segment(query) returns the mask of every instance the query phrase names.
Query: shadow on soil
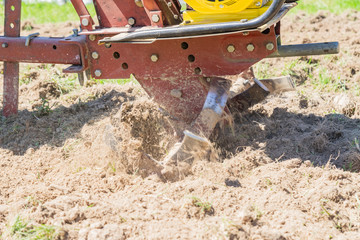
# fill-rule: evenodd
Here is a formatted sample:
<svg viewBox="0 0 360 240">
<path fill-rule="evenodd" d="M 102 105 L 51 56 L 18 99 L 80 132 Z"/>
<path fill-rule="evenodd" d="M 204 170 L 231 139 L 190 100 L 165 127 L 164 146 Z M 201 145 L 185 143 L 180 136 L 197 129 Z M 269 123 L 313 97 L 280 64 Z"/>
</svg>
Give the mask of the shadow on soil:
<svg viewBox="0 0 360 240">
<path fill-rule="evenodd" d="M 261 150 L 274 161 L 281 161 L 293 158 L 299 158 L 304 161 L 309 160 L 316 166 L 322 166 L 330 162 L 342 169 L 352 171 L 352 158 L 360 158 L 356 145 L 360 136 L 360 119 L 352 119 L 340 114 L 330 114 L 323 117 L 312 114 L 308 115 L 292 113 L 285 108 L 275 108 L 270 115 L 261 105 L 256 108 L 247 112 L 235 115 L 233 127 L 224 127 L 222 131 L 217 128 L 211 138 L 222 151 L 221 158 L 231 157 L 246 147 L 251 147 L 256 150 Z M 19 116 L 1 120 L 0 131 L 0 147 L 11 151 L 16 155 L 24 155 L 29 148 L 37 149 L 43 145 L 62 147 L 67 139 L 80 136 L 82 127 L 86 124 L 90 124 L 116 113 L 124 102 L 135 100 L 134 94 L 112 90 L 99 98 L 85 103 L 74 104 L 68 108 L 61 106 L 53 110 L 48 116 L 40 117 L 34 117 L 34 112 L 24 111 L 19 112 Z"/>
<path fill-rule="evenodd" d="M 62 147 L 67 139 L 80 136 L 81 129 L 86 124 L 92 124 L 106 117 L 110 116 L 113 111 L 117 112 L 120 108 L 123 102 L 133 101 L 135 98 L 130 88 L 129 92 L 120 92 L 113 90 L 94 100 L 86 102 L 80 102 L 69 107 L 60 106 L 53 109 L 47 116 L 37 117 L 36 112 L 32 112 L 25 110 L 19 112 L 18 116 L 11 117 L 6 119 L 4 117 L 0 123 L 0 148 L 11 150 L 16 155 L 24 155 L 26 151 L 30 148 L 38 149 L 43 145 Z"/>
</svg>

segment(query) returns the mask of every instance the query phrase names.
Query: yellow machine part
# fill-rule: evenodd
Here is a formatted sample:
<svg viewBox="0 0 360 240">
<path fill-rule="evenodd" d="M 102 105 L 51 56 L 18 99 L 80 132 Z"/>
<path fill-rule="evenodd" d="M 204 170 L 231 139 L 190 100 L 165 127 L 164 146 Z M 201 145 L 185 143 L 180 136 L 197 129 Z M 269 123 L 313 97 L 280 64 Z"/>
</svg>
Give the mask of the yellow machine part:
<svg viewBox="0 0 360 240">
<path fill-rule="evenodd" d="M 223 22 L 238 21 L 244 19 L 250 20 L 255 18 L 263 14 L 268 8 L 268 6 L 264 6 L 264 7 L 256 9 L 246 9 L 243 11 L 239 13 L 225 14 L 204 14 L 194 11 L 187 11 L 183 12 L 183 24 L 185 25 L 202 24 L 212 23 Z"/>
<path fill-rule="evenodd" d="M 233 12 L 223 12 L 217 11 L 219 12 L 206 13 L 197 11 L 193 6 L 194 10 L 188 10 L 183 12 L 183 24 L 186 25 L 200 24 L 213 23 L 222 22 L 239 21 L 244 19 L 249 20 L 253 19 L 263 14 L 267 10 L 270 5 L 270 1 L 263 1 L 263 3 L 267 3 L 265 6 L 257 4 L 258 6 L 255 5 L 254 0 L 251 0 L 251 4 L 247 6 L 250 8 L 242 9 L 241 11 Z M 197 0 L 186 0 L 186 2 L 191 2 Z M 243 2 L 243 0 L 236 0 L 240 2 Z M 237 1 L 233 0 L 231 1 Z M 189 4 L 191 7 L 190 3 Z"/>
<path fill-rule="evenodd" d="M 191 6 L 194 10 L 200 13 L 207 14 L 225 14 L 238 13 L 250 7 L 255 8 L 260 8 L 270 0 L 185 0 L 185 2 Z"/>
</svg>

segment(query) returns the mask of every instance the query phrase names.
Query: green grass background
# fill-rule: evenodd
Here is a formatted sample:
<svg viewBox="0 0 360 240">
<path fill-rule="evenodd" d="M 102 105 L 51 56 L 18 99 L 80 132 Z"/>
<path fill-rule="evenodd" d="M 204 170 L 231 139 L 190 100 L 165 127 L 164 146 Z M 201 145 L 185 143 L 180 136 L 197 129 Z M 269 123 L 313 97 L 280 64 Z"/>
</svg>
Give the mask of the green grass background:
<svg viewBox="0 0 360 240">
<path fill-rule="evenodd" d="M 71 3 L 68 3 L 63 5 L 59 5 L 52 3 L 22 3 L 22 20 L 28 20 L 38 24 L 51 22 L 51 23 L 71 21 L 75 21 L 79 19 Z M 299 5 L 291 12 L 295 13 L 299 11 L 305 11 L 309 13 L 315 13 L 319 10 L 327 10 L 339 14 L 345 10 L 350 9 L 360 10 L 360 0 L 299 0 Z M 0 6 L 0 23 L 3 24 L 4 10 L 3 3 Z M 92 16 L 95 16 L 95 11 L 93 5 L 89 3 L 88 8 Z"/>
</svg>

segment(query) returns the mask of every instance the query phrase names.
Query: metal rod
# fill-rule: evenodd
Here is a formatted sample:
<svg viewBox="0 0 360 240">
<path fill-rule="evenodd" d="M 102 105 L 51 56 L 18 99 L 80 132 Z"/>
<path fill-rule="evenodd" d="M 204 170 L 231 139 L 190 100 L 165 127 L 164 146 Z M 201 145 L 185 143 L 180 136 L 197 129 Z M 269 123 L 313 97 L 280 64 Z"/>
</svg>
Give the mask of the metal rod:
<svg viewBox="0 0 360 240">
<path fill-rule="evenodd" d="M 16 60 L 12 61 L 4 62 L 4 67 L 3 100 L 3 115 L 6 117 L 17 114 L 18 110 L 19 86 L 19 64 Z M 5 0 L 4 9 L 5 13 L 4 26 L 4 35 L 8 37 L 15 38 L 20 37 L 20 30 L 21 26 L 20 22 L 21 18 L 21 0 L 15 0 L 13 1 Z M 4 42 L 1 44 L 1 48 L 4 49 L 8 48 L 8 43 Z"/>
<path fill-rule="evenodd" d="M 260 16 L 256 18 L 246 22 L 240 22 L 240 21 L 221 23 L 205 24 L 186 26 L 187 27 L 180 26 L 163 28 L 147 30 L 125 34 L 120 34 L 113 37 L 101 39 L 100 42 L 119 42 L 130 41 L 136 39 L 168 38 L 174 37 L 195 36 L 210 34 L 222 33 L 238 31 L 260 27 L 268 22 L 274 18 L 279 12 L 284 4 L 285 0 L 274 0 L 273 2 L 266 12 Z"/>
<path fill-rule="evenodd" d="M 279 45 L 278 47 L 278 51 L 268 56 L 267 58 L 286 57 L 306 56 L 317 55 L 338 54 L 339 52 L 340 47 L 338 42 L 326 42 L 322 43 L 311 43 L 307 44 L 287 45 Z"/>
</svg>

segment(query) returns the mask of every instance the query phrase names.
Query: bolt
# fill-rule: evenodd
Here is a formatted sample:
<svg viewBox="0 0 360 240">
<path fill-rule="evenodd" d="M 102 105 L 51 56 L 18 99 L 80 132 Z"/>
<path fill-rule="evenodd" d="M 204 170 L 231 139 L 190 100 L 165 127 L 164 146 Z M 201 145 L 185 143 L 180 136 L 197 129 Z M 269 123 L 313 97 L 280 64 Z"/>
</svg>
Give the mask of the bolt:
<svg viewBox="0 0 360 240">
<path fill-rule="evenodd" d="M 174 15 L 174 19 L 178 19 L 180 17 L 178 15 Z"/>
<path fill-rule="evenodd" d="M 261 5 L 261 3 L 260 2 L 256 2 L 255 5 L 255 6 L 260 7 Z"/>
<path fill-rule="evenodd" d="M 152 54 L 151 57 L 150 56 L 152 62 L 157 62 L 159 60 L 159 56 L 156 54 Z"/>
<path fill-rule="evenodd" d="M 160 19 L 159 15 L 155 14 L 153 15 L 152 16 L 152 20 L 154 23 L 158 23 L 160 20 Z"/>
<path fill-rule="evenodd" d="M 89 20 L 87 18 L 83 18 L 81 22 L 83 26 L 88 26 L 89 24 Z"/>
<path fill-rule="evenodd" d="M 91 55 L 93 59 L 98 59 L 99 58 L 99 54 L 95 51 L 94 52 L 93 51 Z"/>
<path fill-rule="evenodd" d="M 182 93 L 181 90 L 176 89 L 172 89 L 174 90 L 171 90 L 171 96 L 175 97 L 176 98 L 181 98 L 182 97 Z"/>
<path fill-rule="evenodd" d="M 254 45 L 250 43 L 250 44 L 247 45 L 247 51 L 251 52 L 254 51 L 255 47 Z"/>
<path fill-rule="evenodd" d="M 266 49 L 270 51 L 274 49 L 274 44 L 271 42 L 270 42 L 266 44 Z"/>
<path fill-rule="evenodd" d="M 111 43 L 105 43 L 105 47 L 107 48 L 111 48 L 112 44 L 111 46 Z"/>
<path fill-rule="evenodd" d="M 172 7 L 172 3 L 170 2 L 168 2 L 167 5 L 168 7 Z"/>
<path fill-rule="evenodd" d="M 247 31 L 245 32 L 243 32 L 244 37 L 245 36 L 249 35 L 249 32 Z"/>
<path fill-rule="evenodd" d="M 94 74 L 95 74 L 96 77 L 100 77 L 102 73 L 101 70 L 95 70 Z"/>
<path fill-rule="evenodd" d="M 2 48 L 7 48 L 8 47 L 8 43 L 2 43 Z"/>
<path fill-rule="evenodd" d="M 205 79 L 207 80 L 206 81 L 210 83 L 211 82 L 211 78 L 209 77 Z"/>
<path fill-rule="evenodd" d="M 94 35 L 89 35 L 89 40 L 91 41 L 95 41 L 96 40 L 96 36 Z"/>
<path fill-rule="evenodd" d="M 230 53 L 233 53 L 236 49 L 234 45 L 233 44 L 229 44 L 227 47 L 227 51 Z"/>
<path fill-rule="evenodd" d="M 128 19 L 128 23 L 131 27 L 132 26 L 134 25 L 136 21 L 135 18 L 131 17 Z"/>
</svg>

